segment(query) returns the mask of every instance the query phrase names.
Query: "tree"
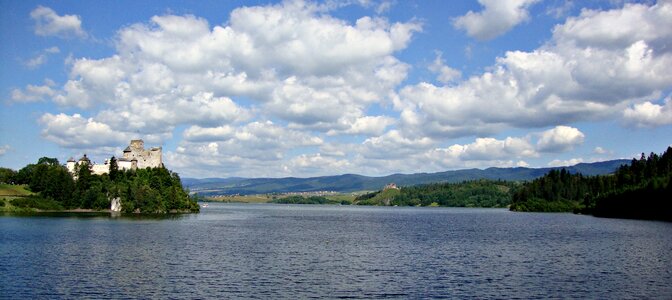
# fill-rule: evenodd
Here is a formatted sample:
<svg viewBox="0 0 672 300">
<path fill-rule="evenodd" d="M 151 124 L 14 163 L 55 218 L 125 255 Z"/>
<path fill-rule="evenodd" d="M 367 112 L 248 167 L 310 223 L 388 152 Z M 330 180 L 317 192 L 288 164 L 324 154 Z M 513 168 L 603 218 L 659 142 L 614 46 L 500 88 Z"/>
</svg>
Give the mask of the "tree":
<svg viewBox="0 0 672 300">
<path fill-rule="evenodd" d="M 109 176 L 112 181 L 116 181 L 119 175 L 119 170 L 117 160 L 114 155 L 110 158 L 109 165 Z"/>
<path fill-rule="evenodd" d="M 59 163 L 58 159 L 54 158 L 45 157 L 41 157 L 38 161 L 37 165 L 50 165 L 55 166 L 59 165 Z"/>
<path fill-rule="evenodd" d="M 13 170 L 8 168 L 4 168 L 0 167 L 0 183 L 4 183 L 9 184 L 13 183 L 15 181 L 15 177 L 17 173 L 17 172 Z"/>
</svg>

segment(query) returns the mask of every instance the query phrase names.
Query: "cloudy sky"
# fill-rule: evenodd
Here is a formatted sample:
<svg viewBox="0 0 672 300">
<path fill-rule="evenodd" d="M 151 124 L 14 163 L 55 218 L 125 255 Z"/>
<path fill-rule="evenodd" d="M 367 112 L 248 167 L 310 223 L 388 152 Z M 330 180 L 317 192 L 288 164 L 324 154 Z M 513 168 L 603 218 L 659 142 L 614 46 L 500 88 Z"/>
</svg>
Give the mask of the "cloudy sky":
<svg viewBox="0 0 672 300">
<path fill-rule="evenodd" d="M 63 161 L 86 153 L 97 161 L 119 154 L 132 138 L 143 138 L 147 146 L 163 146 L 165 166 L 187 177 L 301 177 L 355 173 L 367 175 L 444 171 L 453 169 L 520 166 L 543 167 L 632 157 L 642 152 L 663 152 L 672 142 L 672 1 L 574 1 L 548 0 L 408 1 L 264 1 L 0 1 L 0 166 L 17 169 L 46 155 Z"/>
</svg>

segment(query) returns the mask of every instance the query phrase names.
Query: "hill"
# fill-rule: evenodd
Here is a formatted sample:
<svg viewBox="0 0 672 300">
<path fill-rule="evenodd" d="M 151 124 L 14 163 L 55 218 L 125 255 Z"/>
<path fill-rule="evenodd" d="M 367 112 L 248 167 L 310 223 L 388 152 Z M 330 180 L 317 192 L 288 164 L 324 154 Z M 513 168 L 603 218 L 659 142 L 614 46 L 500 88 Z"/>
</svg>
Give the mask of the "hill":
<svg viewBox="0 0 672 300">
<path fill-rule="evenodd" d="M 481 179 L 523 181 L 532 180 L 542 176 L 552 170 L 566 169 L 571 174 L 580 173 L 584 175 L 601 175 L 613 173 L 621 165 L 628 164 L 630 160 L 613 160 L 604 162 L 588 163 L 583 163 L 567 167 L 545 168 L 526 168 L 522 167 L 508 168 L 469 169 L 432 173 L 396 174 L 380 177 L 373 177 L 351 174 L 305 178 L 288 177 L 284 178 L 208 178 L 204 179 L 184 178 L 182 183 L 193 192 L 198 193 L 203 196 L 241 194 L 241 195 L 278 193 L 324 191 L 347 192 L 379 190 L 387 184 L 393 182 L 400 186 L 408 186 L 433 183 L 455 183 L 464 181 Z"/>
</svg>

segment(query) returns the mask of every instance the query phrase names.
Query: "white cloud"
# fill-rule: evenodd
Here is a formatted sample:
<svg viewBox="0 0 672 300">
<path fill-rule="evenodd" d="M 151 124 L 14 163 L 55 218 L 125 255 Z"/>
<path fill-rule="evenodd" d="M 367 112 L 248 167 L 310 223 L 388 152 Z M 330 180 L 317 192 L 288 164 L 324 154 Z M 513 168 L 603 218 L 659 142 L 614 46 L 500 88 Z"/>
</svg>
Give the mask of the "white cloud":
<svg viewBox="0 0 672 300">
<path fill-rule="evenodd" d="M 585 136 L 583 133 L 576 128 L 565 126 L 556 126 L 556 127 L 543 132 L 537 143 L 538 150 L 542 152 L 562 152 L 570 150 L 574 147 L 583 143 Z"/>
<path fill-rule="evenodd" d="M 319 153 L 314 154 L 304 154 L 294 157 L 282 166 L 284 172 L 291 174 L 302 174 L 302 176 L 321 176 L 346 173 L 352 167 L 351 162 L 345 159 L 339 159 L 327 156 L 323 156 Z"/>
<path fill-rule="evenodd" d="M 81 18 L 77 15 L 67 15 L 59 16 L 53 9 L 43 6 L 39 6 L 29 13 L 31 17 L 35 22 L 35 34 L 42 36 L 76 37 L 86 37 L 87 33 L 81 28 Z"/>
<path fill-rule="evenodd" d="M 321 4 L 299 1 L 288 1 L 275 5 L 242 7 L 233 11 L 225 23 L 213 25 L 196 16 L 154 16 L 144 24 L 132 24 L 117 31 L 114 54 L 100 58 L 68 58 L 69 77 L 58 87 L 51 83 L 12 90 L 12 101 L 21 102 L 51 100 L 69 112 L 44 114 L 39 122 L 45 138 L 64 147 L 76 147 L 89 151 L 127 144 L 129 138 L 141 137 L 149 144 L 161 144 L 173 137 L 179 148 L 165 153 L 166 165 L 190 176 L 300 176 L 332 174 L 342 172 L 381 175 L 397 172 L 438 171 L 457 168 L 524 166 L 542 161 L 545 153 L 567 151 L 582 144 L 586 136 L 577 128 L 557 125 L 619 117 L 636 126 L 658 126 L 669 124 L 670 104 L 660 102 L 660 96 L 672 86 L 672 51 L 665 47 L 672 39 L 666 26 L 672 17 L 672 5 L 665 1 L 652 6 L 635 4 L 611 11 L 585 11 L 554 28 L 552 40 L 532 51 L 507 51 L 482 73 L 463 78 L 459 71 L 448 66 L 439 51 L 428 67 L 439 83 L 419 82 L 402 87 L 413 67 L 397 58 L 423 27 L 419 22 L 394 23 L 378 15 L 347 22 L 330 15 L 330 10 L 353 2 L 328 2 Z M 531 2 L 504 2 L 493 4 L 483 1 L 484 11 L 470 14 L 475 19 L 503 14 L 498 31 L 483 22 L 478 33 L 483 38 L 503 33 L 526 19 Z M 494 136 L 512 128 L 533 131 L 516 137 Z M 621 16 L 628 15 L 639 23 L 624 22 Z M 362 2 L 368 8 L 374 9 L 379 2 Z M 495 9 L 496 5 L 510 5 L 505 9 Z M 42 51 L 47 57 L 54 49 Z"/>
<path fill-rule="evenodd" d="M 223 140 L 230 139 L 235 132 L 234 128 L 228 125 L 211 128 L 205 128 L 195 125 L 185 130 L 183 134 L 185 140 L 195 142 L 205 142 Z"/>
<path fill-rule="evenodd" d="M 447 84 L 452 82 L 461 77 L 461 71 L 451 68 L 445 64 L 445 62 L 442 58 L 442 52 L 438 51 L 435 59 L 432 63 L 428 68 L 431 72 L 438 74 L 437 79 L 440 83 Z"/>
<path fill-rule="evenodd" d="M 529 18 L 528 10 L 530 6 L 539 1 L 537 0 L 479 0 L 479 3 L 485 8 L 480 12 L 469 11 L 466 15 L 458 17 L 453 21 L 453 25 L 457 28 L 466 30 L 468 35 L 480 40 L 487 40 L 492 39 L 505 33 L 518 24 L 525 21 Z"/>
<path fill-rule="evenodd" d="M 25 62 L 25 64 L 28 68 L 33 69 L 34 69 L 46 63 L 48 59 L 48 55 L 57 53 L 61 52 L 59 48 L 54 46 L 43 50 L 42 53 L 41 53 Z"/>
<path fill-rule="evenodd" d="M 11 97 L 12 101 L 17 102 L 21 102 L 25 103 L 30 102 L 44 101 L 46 97 L 47 98 L 55 96 L 57 92 L 51 88 L 56 84 L 51 80 L 46 78 L 45 84 L 40 86 L 32 85 L 27 85 L 24 90 L 18 89 L 13 89 L 11 93 Z"/>
<path fill-rule="evenodd" d="M 611 152 L 599 146 L 598 146 L 593 149 L 593 153 L 596 154 L 601 155 L 605 154 L 609 154 Z"/>
<path fill-rule="evenodd" d="M 287 173 L 289 169 L 283 169 L 298 156 L 291 155 L 290 151 L 303 148 L 319 147 L 325 142 L 320 138 L 301 131 L 288 129 L 267 121 L 265 122 L 253 122 L 236 127 L 230 126 L 215 127 L 211 128 L 196 126 L 189 127 L 183 134 L 184 138 L 175 152 L 167 152 L 165 161 L 167 165 L 188 171 L 194 171 L 202 174 L 206 169 L 238 176 L 270 176 L 275 177 L 292 174 L 296 175 L 302 173 Z"/>
<path fill-rule="evenodd" d="M 11 148 L 9 145 L 3 145 L 1 146 L 0 147 L 0 156 L 2 156 L 8 152 Z"/>
<path fill-rule="evenodd" d="M 621 9 L 603 12 L 584 10 L 581 15 L 555 27 L 553 40 L 538 49 L 529 52 L 511 51 L 497 59 L 497 63 L 482 74 L 449 86 L 439 86 L 424 82 L 402 88 L 394 103 L 401 116 L 401 128 L 406 134 L 448 137 L 491 134 L 512 127 L 522 128 L 552 126 L 574 122 L 619 117 L 626 108 L 635 103 L 658 98 L 662 92 L 672 86 L 672 74 L 668 70 L 672 62 L 672 52 L 664 46 L 672 40 L 670 26 L 655 31 L 647 28 L 658 28 L 672 20 L 672 3 L 661 2 L 651 7 L 641 4 L 627 5 Z M 613 22 L 611 17 L 623 15 L 642 15 L 636 19 L 642 22 Z M 579 34 L 574 31 L 580 22 L 583 34 Z M 604 27 L 615 29 L 611 31 L 597 30 Z M 629 34 L 643 27 L 642 33 Z M 609 20 L 609 24 L 597 26 Z"/>
<path fill-rule="evenodd" d="M 396 1 L 382 1 L 377 5 L 375 10 L 377 14 L 382 14 L 389 11 L 396 3 Z"/>
<path fill-rule="evenodd" d="M 347 129 L 340 131 L 332 129 L 327 132 L 328 135 L 336 135 L 341 133 L 345 133 L 355 135 L 378 136 L 384 134 L 387 127 L 395 123 L 395 119 L 385 116 L 365 116 L 357 118 L 353 121 L 346 121 L 344 125 Z"/>
<path fill-rule="evenodd" d="M 616 9 L 605 11 L 590 10 L 584 9 L 578 17 L 569 18 L 564 24 L 557 25 L 553 32 L 555 40 L 562 44 L 572 43 L 580 47 L 595 47 L 611 49 L 624 49 L 640 41 L 644 41 L 657 51 L 667 48 L 667 43 L 672 37 L 672 22 L 670 8 L 672 4 L 668 1 L 659 1 L 656 5 L 650 6 L 642 4 L 627 4 L 621 9 Z"/>
<path fill-rule="evenodd" d="M 558 167 L 569 166 L 573 166 L 577 164 L 585 162 L 580 158 L 571 158 L 573 159 L 565 160 L 557 160 L 557 159 L 550 162 L 548 164 L 549 167 Z"/>
<path fill-rule="evenodd" d="M 668 125 L 672 124 L 672 97 L 668 96 L 663 105 L 655 104 L 648 101 L 640 104 L 636 104 L 631 108 L 627 108 L 623 113 L 626 123 L 639 127 L 655 127 Z"/>
<path fill-rule="evenodd" d="M 70 116 L 62 113 L 55 115 L 46 112 L 38 121 L 44 126 L 42 134 L 46 139 L 56 143 L 61 146 L 67 148 L 92 148 L 108 146 L 118 146 L 128 142 L 131 136 L 114 130 L 107 125 L 96 121 L 90 118 L 85 118 L 78 114 Z"/>
<path fill-rule="evenodd" d="M 394 122 L 388 117 L 367 115 L 367 107 L 375 103 L 382 103 L 406 77 L 409 67 L 394 57 L 393 53 L 406 47 L 415 32 L 422 29 L 419 23 L 390 23 L 384 18 L 362 17 L 353 24 L 323 14 L 327 8 L 300 1 L 288 1 L 275 5 L 238 8 L 233 11 L 227 24 L 211 27 L 206 20 L 193 16 L 154 16 L 149 24 L 133 24 L 119 31 L 115 55 L 100 59 L 73 59 L 69 79 L 53 100 L 60 105 L 90 109 L 96 107 L 103 109 L 94 119 L 121 130 L 165 133 L 180 124 L 193 124 L 206 127 L 216 127 L 247 120 L 251 115 L 248 109 L 238 105 L 236 98 L 245 98 L 260 118 L 287 121 L 289 128 L 318 131 L 332 134 L 377 135 Z M 198 100 L 208 94 L 208 101 Z"/>
<path fill-rule="evenodd" d="M 363 149 L 359 151 L 365 158 L 376 159 L 396 159 L 408 156 L 413 154 L 430 148 L 436 142 L 431 139 L 426 137 L 408 138 L 403 136 L 402 133 L 396 130 L 390 130 L 381 136 L 368 138 L 362 143 Z"/>
<path fill-rule="evenodd" d="M 509 137 L 503 140 L 499 140 L 492 138 L 477 138 L 473 143 L 464 145 L 456 144 L 446 148 L 436 148 L 433 152 L 438 153 L 442 153 L 446 156 L 443 160 L 453 161 L 457 163 L 467 161 L 490 161 L 505 160 L 514 158 L 533 157 L 537 155 L 533 147 L 527 139 L 515 138 Z"/>
<path fill-rule="evenodd" d="M 26 66 L 31 69 L 37 68 L 39 66 L 47 62 L 47 56 L 44 54 L 39 54 L 39 55 L 25 62 Z"/>
<path fill-rule="evenodd" d="M 571 1 L 562 1 L 562 4 L 556 4 L 555 6 L 551 5 L 548 6 L 546 10 L 546 14 L 554 17 L 557 19 L 563 18 L 567 16 L 567 15 L 571 10 L 574 6 L 575 2 Z"/>
</svg>

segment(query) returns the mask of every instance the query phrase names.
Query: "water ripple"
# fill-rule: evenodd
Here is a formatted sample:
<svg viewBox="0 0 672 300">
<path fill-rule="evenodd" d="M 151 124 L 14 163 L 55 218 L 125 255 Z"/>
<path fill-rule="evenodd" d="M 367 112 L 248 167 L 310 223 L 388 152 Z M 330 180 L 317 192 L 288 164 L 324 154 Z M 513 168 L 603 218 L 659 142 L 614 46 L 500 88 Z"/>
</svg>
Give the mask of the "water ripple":
<svg viewBox="0 0 672 300">
<path fill-rule="evenodd" d="M 567 214 L 535 214 L 511 213 L 504 210 L 397 208 L 322 206 L 212 204 L 200 214 L 164 219 L 85 217 L 0 217 L 0 298 L 224 298 L 267 299 L 326 298 L 330 299 L 449 298 L 499 298 L 522 299 L 557 298 L 672 298 L 672 223 L 603 219 Z"/>
</svg>

